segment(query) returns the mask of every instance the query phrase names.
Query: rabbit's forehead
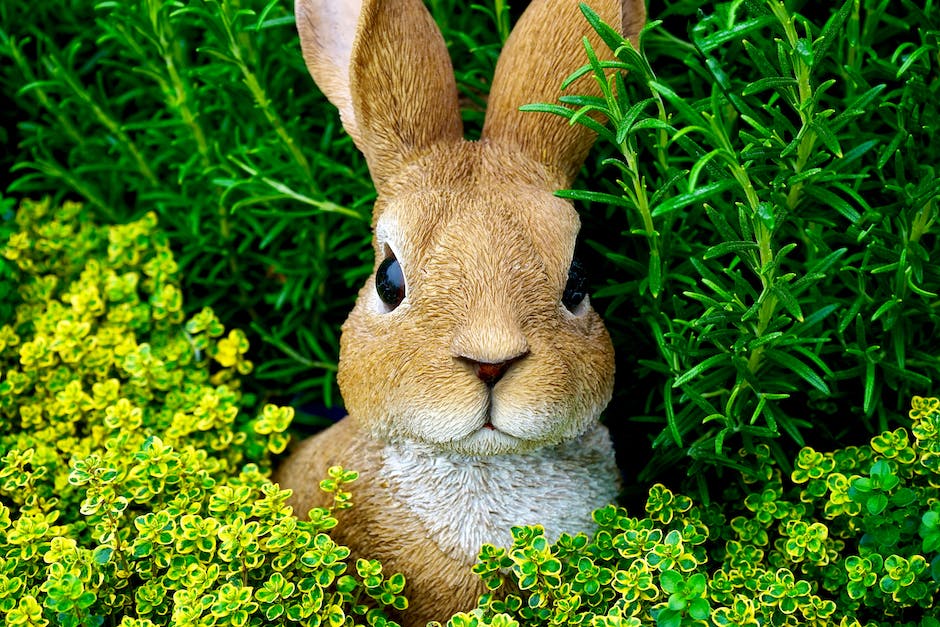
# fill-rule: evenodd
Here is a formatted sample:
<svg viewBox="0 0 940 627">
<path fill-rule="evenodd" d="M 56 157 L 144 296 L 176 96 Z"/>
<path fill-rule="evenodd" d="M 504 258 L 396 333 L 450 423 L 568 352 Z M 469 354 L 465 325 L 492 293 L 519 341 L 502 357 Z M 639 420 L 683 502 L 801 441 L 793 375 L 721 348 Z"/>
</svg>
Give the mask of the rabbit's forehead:
<svg viewBox="0 0 940 627">
<path fill-rule="evenodd" d="M 496 257 L 519 255 L 523 251 L 511 249 L 518 246 L 533 253 L 547 266 L 568 268 L 580 224 L 577 212 L 568 201 L 556 197 L 547 189 L 506 185 L 504 190 L 462 188 L 443 190 L 424 190 L 383 199 L 375 227 L 376 243 L 380 247 L 388 246 L 407 263 L 421 264 L 445 250 L 448 255 L 463 250 L 469 254 L 475 251 L 488 251 Z"/>
</svg>

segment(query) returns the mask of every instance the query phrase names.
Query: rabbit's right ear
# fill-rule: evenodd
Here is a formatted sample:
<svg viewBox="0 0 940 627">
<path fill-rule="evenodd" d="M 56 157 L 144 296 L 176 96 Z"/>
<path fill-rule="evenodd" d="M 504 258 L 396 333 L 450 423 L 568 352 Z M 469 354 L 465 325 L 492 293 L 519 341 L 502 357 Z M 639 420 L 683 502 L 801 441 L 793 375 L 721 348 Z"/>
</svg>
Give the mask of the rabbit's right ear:
<svg viewBox="0 0 940 627">
<path fill-rule="evenodd" d="M 410 157 L 440 142 L 460 140 L 463 134 L 455 78 L 444 40 L 432 17 L 421 0 L 296 0 L 295 13 L 305 61 L 315 81 L 330 101 L 339 108 L 343 125 L 367 160 L 377 188 Z"/>
<path fill-rule="evenodd" d="M 513 147 L 544 166 L 558 177 L 555 183 L 558 187 L 568 187 L 582 164 L 595 138 L 595 133 L 586 126 L 568 124 L 567 120 L 549 113 L 519 111 L 520 106 L 532 103 L 557 103 L 562 82 L 587 61 L 582 40 L 587 39 L 601 60 L 612 58 L 612 54 L 582 14 L 579 0 L 532 0 L 514 28 L 498 60 L 490 92 L 482 138 Z M 645 0 L 587 0 L 593 10 L 608 24 L 612 26 L 636 45 L 645 20 Z M 600 97 L 602 93 L 593 76 L 587 75 L 579 78 L 571 87 L 572 93 Z"/>
</svg>

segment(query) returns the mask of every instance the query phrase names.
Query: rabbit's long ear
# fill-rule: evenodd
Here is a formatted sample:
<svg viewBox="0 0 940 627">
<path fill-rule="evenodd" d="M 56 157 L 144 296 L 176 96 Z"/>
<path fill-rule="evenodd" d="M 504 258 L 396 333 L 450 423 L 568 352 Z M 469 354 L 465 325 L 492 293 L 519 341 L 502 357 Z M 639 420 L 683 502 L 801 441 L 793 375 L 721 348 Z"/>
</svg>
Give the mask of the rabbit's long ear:
<svg viewBox="0 0 940 627">
<path fill-rule="evenodd" d="M 455 78 L 444 40 L 432 17 L 421 0 L 296 0 L 295 12 L 305 61 L 315 81 L 330 101 L 339 108 L 343 125 L 366 158 L 375 183 L 378 187 L 410 157 L 441 141 L 453 141 L 463 138 Z"/>
<path fill-rule="evenodd" d="M 544 165 L 560 179 L 560 185 L 570 184 L 584 160 L 595 138 L 595 133 L 580 125 L 570 125 L 567 120 L 553 114 L 537 112 L 520 112 L 518 107 L 530 103 L 558 103 L 562 81 L 587 62 L 582 40 L 586 36 L 601 59 L 612 58 L 612 54 L 586 20 L 579 8 L 579 0 L 533 0 L 515 26 L 499 58 L 490 94 L 483 135 L 485 139 L 511 145 Z M 588 0 L 588 4 L 607 23 L 636 43 L 645 20 L 645 6 L 643 0 Z M 601 93 L 593 77 L 589 75 L 581 78 L 567 89 L 567 93 L 597 95 Z"/>
</svg>

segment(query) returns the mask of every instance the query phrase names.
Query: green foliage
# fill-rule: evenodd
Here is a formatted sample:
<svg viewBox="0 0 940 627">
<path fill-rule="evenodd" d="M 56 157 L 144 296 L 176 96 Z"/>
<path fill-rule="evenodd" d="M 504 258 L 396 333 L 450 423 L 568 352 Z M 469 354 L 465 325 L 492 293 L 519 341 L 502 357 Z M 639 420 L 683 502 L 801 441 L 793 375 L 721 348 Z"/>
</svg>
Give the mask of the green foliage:
<svg viewBox="0 0 940 627">
<path fill-rule="evenodd" d="M 337 524 L 331 512 L 352 506 L 347 486 L 357 474 L 334 467 L 320 487 L 334 494 L 334 507 L 311 511 L 310 521 L 299 521 L 286 503 L 289 493 L 267 480 L 271 454 L 284 451 L 292 409 L 268 404 L 255 416 L 245 415 L 239 376 L 251 370 L 244 333 L 227 332 L 209 308 L 185 320 L 175 260 L 153 214 L 123 226 L 96 227 L 77 203 L 54 208 L 47 202 L 23 202 L 16 214 L 16 230 L 0 250 L 0 270 L 10 275 L 19 289 L 4 295 L 4 306 L 16 309 L 13 319 L 0 327 L 0 622 L 11 625 L 177 625 L 344 624 L 344 620 L 378 626 L 390 624 L 382 608 L 405 608 L 402 575 L 385 576 L 376 561 L 358 560 L 351 572 L 348 548 L 336 544 L 326 533 Z"/>
<path fill-rule="evenodd" d="M 536 529 L 517 530 L 510 549 L 484 548 L 477 570 L 494 592 L 451 625 L 938 624 L 931 603 L 940 580 L 940 401 L 915 396 L 940 378 L 937 294 L 938 113 L 940 4 L 910 0 L 852 0 L 833 6 L 763 1 L 668 0 L 655 8 L 639 52 L 593 21 L 618 52 L 618 63 L 602 65 L 587 57 L 606 92 L 600 100 L 566 95 L 568 108 L 533 105 L 569 117 L 600 131 L 599 159 L 585 168 L 591 190 L 563 193 L 582 202 L 587 242 L 609 263 L 593 302 L 603 309 L 621 356 L 617 413 L 654 427 L 654 456 L 638 486 L 665 469 L 682 467 L 702 482 L 718 466 L 742 472 L 747 489 L 731 484 L 703 506 L 658 484 L 648 492 L 645 518 L 611 507 L 598 511 L 594 538 L 564 536 L 553 545 Z M 339 325 L 369 267 L 368 207 L 374 195 L 364 162 L 308 78 L 286 1 L 0 2 L 0 89 L 14 106 L 2 108 L 0 138 L 12 194 L 56 191 L 85 205 L 0 202 L 0 613 L 7 624 L 382 623 L 384 608 L 401 609 L 403 580 L 370 560 L 347 566 L 347 552 L 329 539 L 331 511 L 314 511 L 311 522 L 296 521 L 285 504 L 286 495 L 265 479 L 271 454 L 283 450 L 291 409 L 266 404 L 267 396 L 331 405 Z M 503 0 L 458 11 L 457 0 L 430 0 L 457 66 L 468 136 L 477 134 L 498 49 L 511 26 Z M 323 485 L 348 507 L 350 473 L 336 469 Z M 830 454 L 803 447 L 792 465 L 789 452 L 809 436 L 819 450 L 871 436 L 870 445 L 841 447 Z M 259 364 L 247 394 L 239 377 Z M 895 417 L 915 397 L 910 424 Z M 621 399 L 644 399 L 624 411 Z"/>
<path fill-rule="evenodd" d="M 566 95 L 566 108 L 533 104 L 598 129 L 601 158 L 586 167 L 592 191 L 564 192 L 583 203 L 588 241 L 613 267 L 595 295 L 618 345 L 641 359 L 622 368 L 620 396 L 646 398 L 635 414 L 657 427 L 648 477 L 680 462 L 696 477 L 713 465 L 740 469 L 744 483 L 731 483 L 706 506 L 657 484 L 650 488 L 642 518 L 612 505 L 595 513 L 599 531 L 549 542 L 539 528 L 518 528 L 511 548 L 483 547 L 476 569 L 491 590 L 475 610 L 452 617 L 449 625 L 813 625 L 940 624 L 932 603 L 940 585 L 940 400 L 914 396 L 940 377 L 936 258 L 939 8 L 934 2 L 855 0 L 822 9 L 808 3 L 666 0 L 637 52 L 594 19 L 594 24 L 618 52 L 618 63 L 587 65 L 607 90 L 600 100 Z M 322 484 L 335 503 L 299 522 L 267 475 L 272 455 L 284 449 L 293 412 L 243 390 L 241 376 L 254 371 L 257 390 L 302 402 L 333 403 L 337 328 L 369 267 L 368 208 L 374 194 L 364 163 L 303 68 L 288 2 L 270 1 L 80 1 L 0 4 L 0 84 L 12 106 L 0 113 L 12 194 L 56 190 L 77 203 L 0 201 L 0 611 L 9 625 L 386 624 L 388 611 L 405 609 L 404 578 L 367 559 L 348 565 L 348 550 L 330 540 L 334 510 L 350 506 L 352 473 L 336 467 Z M 509 7 L 500 0 L 459 12 L 456 0 L 429 1 L 456 63 L 468 135 L 478 134 L 491 74 L 510 27 Z M 876 437 L 826 454 L 805 446 L 790 466 L 781 432 L 801 446 L 810 424 L 815 442 L 835 442 L 862 428 Z M 913 395 L 910 423 L 893 418 Z M 95 227 L 98 218 L 124 226 Z"/>
<path fill-rule="evenodd" d="M 938 500 L 937 448 L 940 443 L 940 399 L 914 397 L 910 426 L 876 436 L 867 447 L 850 447 L 823 454 L 806 447 L 799 453 L 791 477 L 786 478 L 763 445 L 754 461 L 761 477 L 728 488 L 721 503 L 701 506 L 659 484 L 652 486 L 642 519 L 612 505 L 594 512 L 598 530 L 592 537 L 563 535 L 552 545 L 539 526 L 513 529 L 514 544 L 507 550 L 485 545 L 475 568 L 492 592 L 482 597 L 478 608 L 449 620 L 449 627 L 563 625 L 681 627 L 685 626 L 884 625 L 940 626 L 940 609 L 932 606 L 940 587 L 940 506 Z"/>
<path fill-rule="evenodd" d="M 652 473 L 691 455 L 690 473 L 699 475 L 704 466 L 730 465 L 729 449 L 769 444 L 778 460 L 786 459 L 777 437 L 782 433 L 801 446 L 811 425 L 814 440 L 835 442 L 858 427 L 858 417 L 871 435 L 887 429 L 909 399 L 940 378 L 940 316 L 935 305 L 940 289 L 937 228 L 940 153 L 935 138 L 940 112 L 938 69 L 940 7 L 935 2 L 848 0 L 837 5 L 797 5 L 772 1 L 708 3 L 679 0 L 668 4 L 645 31 L 639 52 L 585 8 L 584 12 L 619 59 L 604 65 L 589 50 L 586 68 L 604 89 L 603 98 L 562 97 L 567 106 L 532 105 L 525 108 L 557 113 L 597 129 L 605 149 L 612 152 L 600 190 L 563 192 L 584 201 L 622 227 L 626 244 L 607 240 L 595 242 L 614 268 L 599 296 L 610 299 L 606 316 L 627 326 L 612 329 L 641 356 L 637 375 L 621 389 L 626 396 L 646 397 L 641 419 L 660 424 Z M 698 11 L 686 38 L 668 28 Z M 603 128 L 587 112 L 608 123 Z"/>
</svg>

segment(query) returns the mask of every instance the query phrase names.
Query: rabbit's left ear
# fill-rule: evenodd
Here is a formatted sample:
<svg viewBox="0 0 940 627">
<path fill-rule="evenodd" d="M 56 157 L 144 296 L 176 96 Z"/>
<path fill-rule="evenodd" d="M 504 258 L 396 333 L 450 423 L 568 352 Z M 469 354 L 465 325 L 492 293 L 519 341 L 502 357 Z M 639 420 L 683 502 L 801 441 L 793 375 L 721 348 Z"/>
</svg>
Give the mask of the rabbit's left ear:
<svg viewBox="0 0 940 627">
<path fill-rule="evenodd" d="M 558 103 L 562 81 L 587 62 L 583 41 L 585 36 L 601 59 L 612 58 L 612 54 L 586 20 L 579 7 L 579 0 L 533 0 L 515 26 L 499 58 L 488 102 L 482 138 L 513 147 L 545 166 L 557 178 L 556 185 L 567 186 L 573 180 L 595 139 L 595 133 L 582 125 L 570 125 L 567 120 L 553 114 L 518 111 L 520 106 L 532 103 Z M 644 0 L 588 0 L 587 4 L 608 24 L 617 29 L 636 46 L 646 15 Z M 567 91 L 572 94 L 602 95 L 591 74 L 578 79 Z"/>
<path fill-rule="evenodd" d="M 315 81 L 330 101 L 339 108 L 343 125 L 367 160 L 374 182 L 378 187 L 408 159 L 437 143 L 462 139 L 463 134 L 455 78 L 445 42 L 436 24 L 421 0 L 296 0 L 295 11 L 305 61 Z"/>
</svg>

